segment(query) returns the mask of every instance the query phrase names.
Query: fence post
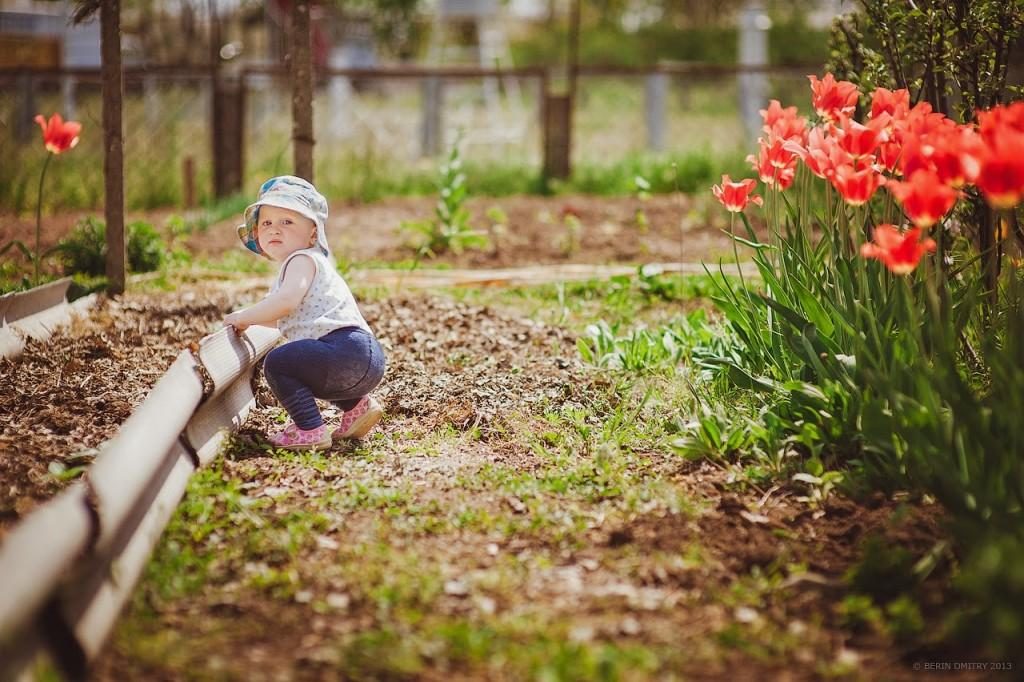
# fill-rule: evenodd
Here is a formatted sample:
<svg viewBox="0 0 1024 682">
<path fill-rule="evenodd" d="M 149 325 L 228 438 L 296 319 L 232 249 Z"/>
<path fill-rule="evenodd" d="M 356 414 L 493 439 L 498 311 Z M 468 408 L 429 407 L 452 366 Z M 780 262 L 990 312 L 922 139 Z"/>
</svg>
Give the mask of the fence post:
<svg viewBox="0 0 1024 682">
<path fill-rule="evenodd" d="M 438 155 L 441 151 L 443 140 L 443 105 L 444 95 L 443 82 L 439 76 L 430 76 L 423 80 L 421 95 L 422 120 L 421 129 L 421 156 L 430 157 Z"/>
<path fill-rule="evenodd" d="M 61 78 L 62 95 L 64 115 L 66 120 L 72 120 L 77 118 L 77 105 L 76 96 L 77 84 L 75 76 L 65 75 Z"/>
<path fill-rule="evenodd" d="M 661 72 L 652 72 L 645 77 L 645 114 L 648 148 L 654 152 L 660 152 L 664 150 L 665 144 L 665 119 L 666 97 L 668 85 L 668 75 Z"/>
<path fill-rule="evenodd" d="M 213 89 L 213 136 L 214 189 L 216 197 L 226 197 L 241 190 L 244 173 L 243 151 L 244 147 L 244 122 L 245 98 L 244 79 L 221 76 L 214 80 Z"/>
<path fill-rule="evenodd" d="M 553 178 L 564 179 L 570 176 L 570 169 L 571 101 L 571 94 L 558 95 L 545 92 L 543 96 L 543 106 L 542 110 L 544 143 L 544 151 L 543 174 L 545 178 Z"/>
<path fill-rule="evenodd" d="M 35 109 L 34 84 L 31 73 L 25 72 L 17 76 L 19 96 L 18 100 L 20 105 L 15 118 L 15 136 L 18 141 L 23 143 L 29 140 L 34 123 Z"/>
<path fill-rule="evenodd" d="M 740 14 L 739 39 L 739 62 L 741 66 L 765 67 L 768 63 L 768 30 L 771 26 L 771 21 L 765 10 L 762 0 L 746 0 Z M 759 135 L 763 122 L 758 111 L 766 105 L 767 91 L 767 78 L 764 72 L 748 72 L 742 69 L 738 76 L 739 104 L 743 126 L 749 142 L 753 142 Z"/>
<path fill-rule="evenodd" d="M 183 194 L 184 208 L 191 210 L 196 207 L 195 176 L 195 165 L 193 156 L 189 155 L 183 159 Z"/>
</svg>

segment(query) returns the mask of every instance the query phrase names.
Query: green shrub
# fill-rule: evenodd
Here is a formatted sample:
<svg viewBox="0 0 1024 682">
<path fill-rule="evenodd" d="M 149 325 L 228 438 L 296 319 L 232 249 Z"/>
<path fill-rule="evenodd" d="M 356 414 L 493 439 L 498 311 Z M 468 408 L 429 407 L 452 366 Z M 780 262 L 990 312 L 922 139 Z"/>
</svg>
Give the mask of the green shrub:
<svg viewBox="0 0 1024 682">
<path fill-rule="evenodd" d="M 127 251 L 127 257 L 130 270 L 134 272 L 150 272 L 159 269 L 164 261 L 166 250 L 165 244 L 161 236 L 151 224 L 143 221 L 131 222 L 127 227 L 128 234 Z"/>
<path fill-rule="evenodd" d="M 90 216 L 80 220 L 70 234 L 58 243 L 58 252 L 63 265 L 65 274 L 81 273 L 97 276 L 105 273 L 105 261 L 106 247 L 104 222 Z"/>
<path fill-rule="evenodd" d="M 65 274 L 82 274 L 96 276 L 104 275 L 106 268 L 106 237 L 105 222 L 90 216 L 79 221 L 70 235 L 61 241 L 57 248 Z M 143 221 L 137 221 L 126 225 L 127 239 L 126 251 L 129 271 L 136 272 L 147 272 L 157 270 L 163 265 L 166 255 L 166 246 L 162 238 L 152 225 Z"/>
</svg>

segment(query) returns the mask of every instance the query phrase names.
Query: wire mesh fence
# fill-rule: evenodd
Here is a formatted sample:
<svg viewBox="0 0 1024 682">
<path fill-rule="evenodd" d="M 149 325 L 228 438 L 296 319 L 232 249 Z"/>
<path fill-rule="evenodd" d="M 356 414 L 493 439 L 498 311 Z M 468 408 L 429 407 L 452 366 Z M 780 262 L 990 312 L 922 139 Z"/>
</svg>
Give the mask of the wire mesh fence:
<svg viewBox="0 0 1024 682">
<path fill-rule="evenodd" d="M 402 182 L 425 181 L 457 136 L 466 163 L 513 168 L 539 175 L 544 151 L 543 109 L 546 81 L 541 72 L 496 76 L 405 74 L 366 71 L 355 74 L 333 73 L 320 76 L 314 100 L 316 179 L 332 196 L 373 198 L 373 184 L 390 177 L 392 190 L 402 191 Z M 667 71 L 604 73 L 591 69 L 578 77 L 572 125 L 573 164 L 608 165 L 641 155 L 735 155 L 752 146 L 749 121 L 742 120 L 740 102 L 753 91 L 762 107 L 772 98 L 807 109 L 807 80 L 802 71 L 761 73 L 755 90 L 742 80 L 750 74 Z M 45 156 L 33 115 L 57 112 L 83 123 L 80 145 L 60 158 L 60 169 L 48 175 L 43 209 L 101 207 L 103 200 L 102 106 L 97 72 L 54 71 L 0 75 L 0 208 L 20 212 L 34 209 L 39 175 Z M 192 181 L 199 201 L 213 198 L 213 86 L 209 71 L 126 72 L 124 106 L 126 203 L 131 210 L 183 205 Z M 242 192 L 271 175 L 291 172 L 291 92 L 285 72 L 245 72 L 242 81 Z"/>
</svg>

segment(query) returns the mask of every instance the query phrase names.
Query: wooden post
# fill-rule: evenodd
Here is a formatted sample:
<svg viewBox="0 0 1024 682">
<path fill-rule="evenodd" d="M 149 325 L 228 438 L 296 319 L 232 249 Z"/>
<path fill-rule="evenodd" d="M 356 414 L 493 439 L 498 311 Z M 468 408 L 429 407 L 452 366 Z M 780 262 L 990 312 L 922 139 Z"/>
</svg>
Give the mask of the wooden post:
<svg viewBox="0 0 1024 682">
<path fill-rule="evenodd" d="M 245 95 L 239 79 L 218 76 L 214 79 L 213 102 L 213 150 L 215 193 L 218 198 L 228 196 L 241 191 L 244 171 L 243 164 Z"/>
<path fill-rule="evenodd" d="M 107 248 L 106 263 L 107 289 L 110 294 L 124 293 L 126 278 L 126 247 L 124 217 L 123 158 L 123 133 L 122 114 L 123 80 L 120 39 L 120 0 L 103 0 L 100 4 L 102 77 L 103 123 L 105 146 L 104 162 L 106 241 Z"/>
<path fill-rule="evenodd" d="M 289 63 L 293 92 L 292 102 L 294 174 L 313 183 L 313 148 L 315 143 L 313 128 L 313 109 L 312 104 L 313 88 L 311 48 L 310 5 L 309 0 L 293 0 L 291 40 L 291 48 L 286 59 Z"/>
<path fill-rule="evenodd" d="M 570 95 L 557 95 L 545 92 L 543 104 L 544 159 L 543 174 L 545 178 L 553 178 L 564 179 L 569 177 L 571 171 L 570 154 L 570 139 L 571 99 Z"/>
<path fill-rule="evenodd" d="M 34 91 L 34 80 L 31 72 L 26 71 L 17 75 L 17 88 L 19 92 L 17 113 L 15 119 L 15 139 L 23 143 L 28 141 L 32 137 L 34 130 L 38 130 L 34 121 L 34 116 L 38 113 L 36 109 Z"/>
<path fill-rule="evenodd" d="M 195 165 L 193 156 L 186 156 L 183 161 L 183 194 L 184 208 L 192 210 L 196 207 L 195 178 Z"/>
<path fill-rule="evenodd" d="M 562 95 L 544 92 L 543 117 L 544 151 L 544 164 L 543 173 L 545 178 L 565 179 L 571 175 L 572 133 L 573 106 L 577 85 L 580 18 L 580 9 L 579 0 L 571 0 L 569 23 L 568 66 L 568 75 L 567 92 Z"/>
</svg>

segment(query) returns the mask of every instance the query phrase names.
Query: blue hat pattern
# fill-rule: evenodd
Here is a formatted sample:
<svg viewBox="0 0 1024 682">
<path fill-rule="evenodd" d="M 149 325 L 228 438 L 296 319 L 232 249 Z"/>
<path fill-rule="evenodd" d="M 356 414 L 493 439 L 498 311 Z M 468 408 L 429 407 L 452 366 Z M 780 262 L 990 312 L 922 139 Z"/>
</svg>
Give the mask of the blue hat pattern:
<svg viewBox="0 0 1024 682">
<path fill-rule="evenodd" d="M 315 188 L 311 183 L 299 177 L 286 175 L 270 178 L 262 184 L 257 195 L 257 201 L 246 208 L 244 213 L 245 223 L 237 228 L 237 234 L 247 249 L 259 255 L 266 255 L 259 247 L 255 232 L 260 206 L 271 205 L 293 210 L 314 221 L 317 228 L 317 245 L 325 255 L 329 255 L 329 248 L 326 240 L 325 227 L 328 211 L 326 199 Z"/>
</svg>

